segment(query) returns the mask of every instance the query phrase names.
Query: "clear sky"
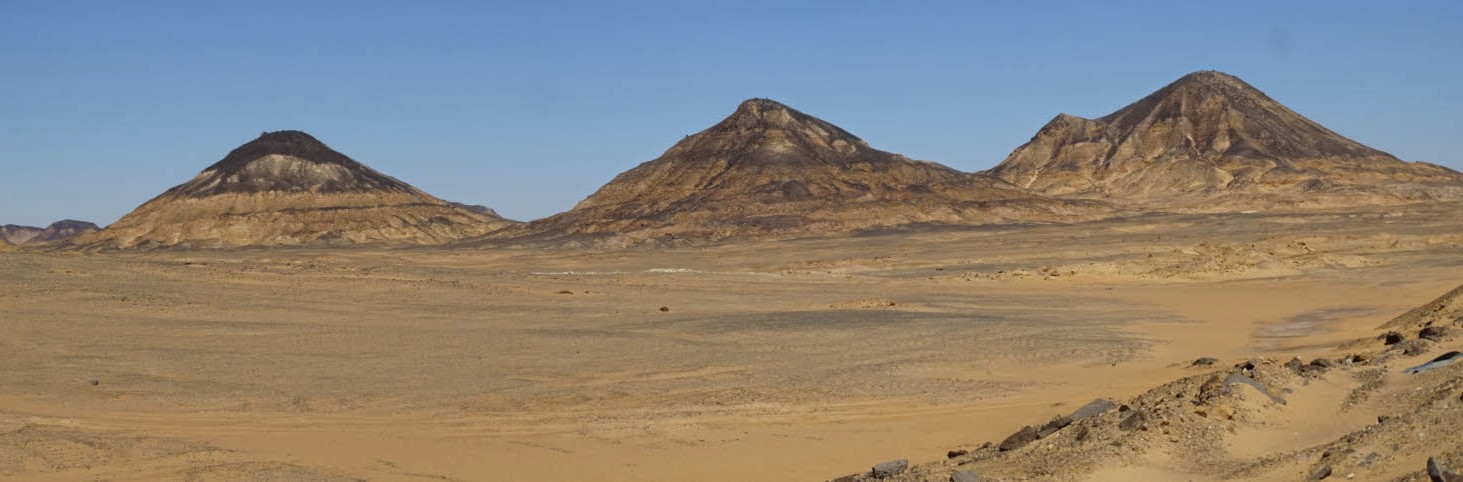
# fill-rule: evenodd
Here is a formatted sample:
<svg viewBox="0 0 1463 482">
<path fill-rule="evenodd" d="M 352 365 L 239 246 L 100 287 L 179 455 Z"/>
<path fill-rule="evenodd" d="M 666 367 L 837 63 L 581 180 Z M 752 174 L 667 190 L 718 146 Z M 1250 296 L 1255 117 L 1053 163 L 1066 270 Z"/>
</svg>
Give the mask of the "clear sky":
<svg viewBox="0 0 1463 482">
<path fill-rule="evenodd" d="M 1108 113 L 1193 70 L 1214 69 L 1236 74 L 1298 112 L 1351 138 L 1401 157 L 1463 169 L 1463 2 L 888 2 L 884 1 L 566 2 L 251 1 L 247 2 L 0 0 L 0 223 L 43 225 L 62 217 L 109 223 L 139 204 L 190 177 L 265 130 L 303 129 L 359 161 L 448 200 L 488 205 L 513 218 L 531 219 L 567 209 L 616 174 L 655 157 L 683 136 L 710 126 L 751 96 L 772 98 L 846 128 L 875 147 L 972 171 L 991 167 L 1061 111 L 1089 117 Z"/>
</svg>

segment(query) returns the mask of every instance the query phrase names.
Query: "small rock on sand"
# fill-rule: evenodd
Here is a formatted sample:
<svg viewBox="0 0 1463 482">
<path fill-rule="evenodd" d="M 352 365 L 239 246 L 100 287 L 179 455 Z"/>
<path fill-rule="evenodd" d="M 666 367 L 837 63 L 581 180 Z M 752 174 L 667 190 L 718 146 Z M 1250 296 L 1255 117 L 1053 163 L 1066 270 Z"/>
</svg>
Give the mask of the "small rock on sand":
<svg viewBox="0 0 1463 482">
<path fill-rule="evenodd" d="M 1032 426 L 1026 426 L 1024 427 L 1001 442 L 998 448 L 999 452 L 1006 452 L 1020 448 L 1036 440 L 1038 432 L 1037 428 Z"/>
<path fill-rule="evenodd" d="M 1429 457 L 1426 466 L 1426 470 L 1429 477 L 1432 482 L 1463 482 L 1463 475 L 1449 471 L 1433 458 Z"/>
<path fill-rule="evenodd" d="M 1146 424 L 1147 416 L 1143 410 L 1134 411 L 1134 412 L 1118 424 L 1119 429 L 1126 431 L 1130 431 L 1144 427 Z"/>
<path fill-rule="evenodd" d="M 1217 363 L 1219 361 L 1215 358 L 1209 357 L 1204 357 L 1196 359 L 1192 362 L 1191 366 L 1211 366 Z"/>
<path fill-rule="evenodd" d="M 905 471 L 909 465 L 908 461 L 904 459 L 900 459 L 878 464 L 872 467 L 872 473 L 873 477 L 882 479 L 892 477 Z"/>
<path fill-rule="evenodd" d="M 968 450 L 960 449 L 956 450 L 951 450 L 947 452 L 947 458 L 954 458 L 969 454 Z"/>
<path fill-rule="evenodd" d="M 1405 338 L 1401 333 L 1394 331 L 1390 331 L 1381 336 L 1385 345 L 1391 345 L 1396 344 L 1402 342 Z"/>
<path fill-rule="evenodd" d="M 664 312 L 669 312 L 670 310 L 667 306 L 663 306 L 659 308 L 659 311 Z"/>
<path fill-rule="evenodd" d="M 1326 479 L 1332 475 L 1332 468 L 1329 466 L 1323 466 L 1307 480 L 1316 481 Z"/>
<path fill-rule="evenodd" d="M 953 472 L 950 476 L 950 482 L 979 482 L 980 480 L 976 472 L 965 470 Z"/>
<path fill-rule="evenodd" d="M 1435 342 L 1442 342 L 1449 333 L 1449 331 L 1445 327 L 1437 326 L 1428 326 L 1419 331 L 1419 338 L 1429 340 Z"/>
</svg>

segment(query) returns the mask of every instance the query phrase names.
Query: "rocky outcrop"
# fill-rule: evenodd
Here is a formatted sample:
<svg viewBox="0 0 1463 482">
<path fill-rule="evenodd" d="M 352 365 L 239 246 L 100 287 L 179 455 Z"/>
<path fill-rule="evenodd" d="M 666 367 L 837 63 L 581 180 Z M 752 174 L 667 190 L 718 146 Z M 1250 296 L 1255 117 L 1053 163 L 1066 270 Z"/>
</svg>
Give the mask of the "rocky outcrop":
<svg viewBox="0 0 1463 482">
<path fill-rule="evenodd" d="M 497 238 L 554 238 L 594 236 L 617 239 L 626 244 L 669 238 L 717 239 L 749 235 L 844 232 L 855 229 L 921 223 L 981 223 L 1014 220 L 1067 220 L 1104 212 L 1105 206 L 1096 203 L 1059 200 L 1030 193 L 993 177 L 961 172 L 936 163 L 918 161 L 870 147 L 865 141 L 836 126 L 768 99 L 754 99 L 743 102 L 734 113 L 710 128 L 681 140 L 658 158 L 624 172 L 568 212 L 493 235 Z"/>
<path fill-rule="evenodd" d="M 304 132 L 294 131 L 269 132 L 236 149 L 192 179 L 153 198 L 102 231 L 73 238 L 70 246 L 88 249 L 117 249 L 173 247 L 214 248 L 224 247 L 378 243 L 435 244 L 480 235 L 513 223 L 496 216 L 449 204 L 396 179 L 376 171 L 332 149 Z"/>
<path fill-rule="evenodd" d="M 1294 112 L 1238 78 L 1220 72 L 1206 71 L 1189 74 L 1148 96 L 1097 120 L 1063 114 L 1057 116 L 989 173 L 1014 184 L 1046 194 L 1114 199 L 1149 204 L 1227 204 L 1250 205 L 1344 202 L 1401 201 L 1457 197 L 1463 190 L 1463 174 L 1432 164 L 1406 162 L 1342 136 Z"/>
</svg>

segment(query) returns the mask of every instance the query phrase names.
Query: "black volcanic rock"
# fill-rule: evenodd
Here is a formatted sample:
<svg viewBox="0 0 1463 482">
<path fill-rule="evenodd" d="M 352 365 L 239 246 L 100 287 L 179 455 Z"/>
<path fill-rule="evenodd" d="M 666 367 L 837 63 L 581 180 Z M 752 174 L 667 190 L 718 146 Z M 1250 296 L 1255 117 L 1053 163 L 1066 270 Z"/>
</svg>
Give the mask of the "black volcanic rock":
<svg viewBox="0 0 1463 482">
<path fill-rule="evenodd" d="M 989 173 L 1014 184 L 1048 194 L 1109 197 L 1142 202 L 1168 203 L 1177 198 L 1207 199 L 1226 194 L 1291 195 L 1299 199 L 1319 193 L 1364 191 L 1380 197 L 1423 198 L 1457 195 L 1463 187 L 1463 174 L 1432 164 L 1406 162 L 1342 136 L 1294 112 L 1242 80 L 1217 71 L 1194 72 L 1117 111 L 1094 120 L 1065 114 L 1057 116 Z M 1357 197 L 1366 201 L 1377 197 Z"/>
<path fill-rule="evenodd" d="M 405 183 L 380 173 L 334 150 L 310 135 L 299 131 L 285 130 L 264 133 L 258 138 L 235 149 L 221 160 L 207 168 L 191 182 L 173 188 L 169 193 L 179 196 L 198 198 L 228 193 L 292 192 L 306 191 L 320 193 L 393 191 L 398 192 L 414 192 L 413 188 Z"/>
</svg>

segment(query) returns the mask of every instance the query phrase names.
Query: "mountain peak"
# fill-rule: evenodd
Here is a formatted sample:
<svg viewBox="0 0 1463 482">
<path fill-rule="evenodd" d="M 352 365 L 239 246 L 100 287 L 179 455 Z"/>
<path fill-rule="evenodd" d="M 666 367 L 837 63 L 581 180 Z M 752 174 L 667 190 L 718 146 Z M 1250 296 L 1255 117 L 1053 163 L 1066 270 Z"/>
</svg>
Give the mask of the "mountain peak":
<svg viewBox="0 0 1463 482">
<path fill-rule="evenodd" d="M 359 163 L 336 151 L 309 134 L 302 131 L 292 130 L 262 132 L 259 137 L 233 150 L 223 159 L 208 168 L 212 170 L 223 170 L 227 171 L 240 169 L 257 159 L 271 155 L 280 155 L 292 157 L 320 164 L 333 164 L 345 166 L 355 166 Z"/>
</svg>

